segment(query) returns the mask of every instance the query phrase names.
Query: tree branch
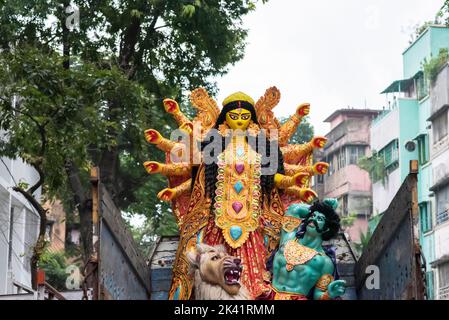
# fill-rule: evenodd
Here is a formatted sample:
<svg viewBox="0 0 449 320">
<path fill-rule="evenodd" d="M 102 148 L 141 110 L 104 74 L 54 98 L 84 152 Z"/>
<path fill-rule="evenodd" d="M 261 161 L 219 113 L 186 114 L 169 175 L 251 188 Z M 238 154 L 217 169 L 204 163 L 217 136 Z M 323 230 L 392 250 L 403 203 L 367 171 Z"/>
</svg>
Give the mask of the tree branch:
<svg viewBox="0 0 449 320">
<path fill-rule="evenodd" d="M 66 174 L 67 174 L 70 185 L 74 194 L 74 197 L 75 205 L 82 205 L 86 202 L 87 198 L 84 192 L 84 188 L 80 178 L 79 169 L 74 165 L 72 161 L 68 160 L 66 160 L 65 166 Z"/>
<path fill-rule="evenodd" d="M 42 160 L 40 159 L 35 162 L 30 162 L 30 165 L 37 171 L 39 175 L 39 179 L 33 186 L 29 188 L 26 192 L 32 195 L 33 195 L 36 190 L 43 185 L 45 179 L 45 175 L 43 171 L 39 165 L 39 163 L 42 163 Z"/>
<path fill-rule="evenodd" d="M 17 192 L 23 195 L 28 202 L 37 210 L 41 220 L 44 219 L 46 220 L 46 214 L 48 210 L 43 208 L 41 204 L 33 197 L 33 195 L 18 186 L 14 186 L 12 189 Z M 45 231 L 45 226 L 44 229 Z"/>
<path fill-rule="evenodd" d="M 164 28 L 171 26 L 167 24 L 165 25 L 164 25 L 156 27 L 153 28 L 153 31 Z"/>
</svg>

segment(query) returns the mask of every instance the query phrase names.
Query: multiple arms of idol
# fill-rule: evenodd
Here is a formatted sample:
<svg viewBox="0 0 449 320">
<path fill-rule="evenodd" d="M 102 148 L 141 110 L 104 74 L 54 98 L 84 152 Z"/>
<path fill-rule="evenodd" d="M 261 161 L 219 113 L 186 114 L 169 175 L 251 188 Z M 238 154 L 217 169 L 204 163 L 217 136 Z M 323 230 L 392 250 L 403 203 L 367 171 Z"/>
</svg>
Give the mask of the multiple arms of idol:
<svg viewBox="0 0 449 320">
<path fill-rule="evenodd" d="M 298 198 L 303 201 L 309 202 L 318 196 L 312 189 L 306 187 L 309 177 L 318 174 L 326 174 L 328 167 L 328 163 L 320 162 L 310 166 L 297 164 L 300 158 L 312 153 L 314 148 L 322 148 L 328 139 L 321 137 L 315 137 L 309 142 L 304 144 L 292 145 L 287 143 L 290 138 L 295 132 L 303 117 L 309 113 L 310 108 L 310 104 L 301 104 L 296 111 L 283 125 L 279 125 L 279 143 L 284 159 L 285 174 L 275 174 L 274 181 L 277 188 L 282 189 L 288 194 Z M 182 162 L 170 162 L 165 164 L 153 161 L 148 161 L 143 164 L 149 174 L 154 174 L 158 173 L 170 177 L 184 177 L 189 179 L 175 187 L 163 189 L 158 195 L 161 200 L 168 201 L 174 200 L 183 194 L 190 192 L 191 180 L 192 159 Z M 148 142 L 155 145 L 159 149 L 167 153 L 171 153 L 180 158 L 185 154 L 192 154 L 192 147 L 193 143 L 187 145 L 183 142 L 176 142 L 165 138 L 157 131 L 153 129 L 149 129 L 145 131 L 145 137 Z M 179 129 L 183 130 L 192 140 L 193 138 L 193 121 L 189 120 L 181 111 L 177 102 L 171 99 L 166 99 L 163 101 L 166 112 L 170 113 L 177 122 Z M 207 123 L 206 128 L 202 128 L 203 131 L 209 130 L 214 122 L 212 117 L 207 117 L 206 112 L 201 112 L 201 108 L 205 109 L 199 101 L 197 108 L 201 113 L 196 117 L 203 123 Z M 196 91 L 195 94 L 204 94 L 203 91 Z M 203 136 L 204 132 L 199 135 Z M 210 100 L 205 101 L 211 103 Z"/>
</svg>

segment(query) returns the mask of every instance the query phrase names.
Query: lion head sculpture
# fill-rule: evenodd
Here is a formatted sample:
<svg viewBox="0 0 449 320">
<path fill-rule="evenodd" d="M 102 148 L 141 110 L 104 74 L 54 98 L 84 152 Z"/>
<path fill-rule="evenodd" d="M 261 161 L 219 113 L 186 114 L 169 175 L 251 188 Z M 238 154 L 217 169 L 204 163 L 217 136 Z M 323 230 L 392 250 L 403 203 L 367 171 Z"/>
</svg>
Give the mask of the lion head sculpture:
<svg viewBox="0 0 449 320">
<path fill-rule="evenodd" d="M 233 257 L 228 254 L 223 246 L 212 246 L 201 244 L 197 246 L 196 251 L 190 252 L 187 255 L 194 273 L 194 291 L 196 300 L 246 300 L 250 299 L 248 291 L 240 282 L 240 276 L 242 267 L 240 258 Z"/>
</svg>

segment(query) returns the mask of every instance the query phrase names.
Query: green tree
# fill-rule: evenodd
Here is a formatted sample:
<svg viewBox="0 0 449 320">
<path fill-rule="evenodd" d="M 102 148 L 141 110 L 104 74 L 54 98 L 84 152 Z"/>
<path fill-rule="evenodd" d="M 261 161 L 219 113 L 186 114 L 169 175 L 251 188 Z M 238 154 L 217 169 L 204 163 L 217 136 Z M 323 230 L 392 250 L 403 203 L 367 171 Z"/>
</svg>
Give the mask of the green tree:
<svg viewBox="0 0 449 320">
<path fill-rule="evenodd" d="M 343 229 L 352 227 L 357 218 L 357 214 L 355 213 L 350 213 L 349 215 L 342 217 L 341 218 L 340 222 L 341 226 Z"/>
<path fill-rule="evenodd" d="M 90 234 L 90 189 L 87 169 L 92 165 L 99 166 L 102 181 L 110 191 L 114 201 L 120 209 L 152 216 L 157 212 L 156 205 L 166 206 L 156 199 L 156 192 L 164 187 L 165 181 L 147 177 L 141 165 L 151 151 L 143 139 L 143 130 L 152 127 L 167 135 L 169 128 L 175 122 L 162 111 L 161 100 L 165 97 L 172 97 L 182 101 L 186 91 L 202 85 L 214 92 L 215 88 L 212 77 L 224 74 L 230 66 L 242 58 L 247 32 L 242 26 L 242 18 L 255 8 L 256 1 L 244 0 L 223 1 L 219 0 L 122 0 L 118 1 L 88 0 L 77 1 L 79 8 L 79 28 L 70 29 L 77 16 L 66 11 L 71 1 L 39 0 L 0 0 L 1 96 L 0 127 L 8 132 L 9 140 L 1 143 L 0 154 L 12 157 L 22 157 L 40 172 L 39 182 L 28 189 L 17 187 L 19 191 L 32 201 L 32 195 L 41 185 L 47 194 L 62 198 L 68 208 L 77 209 L 80 215 L 82 242 L 86 253 L 92 246 Z M 42 230 L 45 226 L 45 211 L 40 211 Z M 40 210 L 39 203 L 32 204 Z"/>
<path fill-rule="evenodd" d="M 59 252 L 53 253 L 47 250 L 42 254 L 39 263 L 39 268 L 45 271 L 46 281 L 57 290 L 64 291 L 67 289 L 66 286 L 67 273 L 66 272 L 67 265 L 65 256 L 63 252 Z"/>
<path fill-rule="evenodd" d="M 46 211 L 33 195 L 41 186 L 46 197 L 50 198 L 66 194 L 73 179 L 87 180 L 87 174 L 90 163 L 87 146 L 92 143 L 98 146 L 107 146 L 114 145 L 114 138 L 104 134 L 112 124 L 104 122 L 99 111 L 104 103 L 104 97 L 123 95 L 131 107 L 136 104 L 144 105 L 147 100 L 141 88 L 127 79 L 115 68 L 108 70 L 98 70 L 95 66 L 86 63 L 70 70 L 63 66 L 63 58 L 55 52 L 44 53 L 37 49 L 26 47 L 4 52 L 0 56 L 0 67 L 3 71 L 0 75 L 0 128 L 6 131 L 6 135 L 0 142 L 0 155 L 12 158 L 20 157 L 37 170 L 39 177 L 38 181 L 19 182 L 12 188 L 23 195 L 36 210 L 40 217 L 40 224 L 38 240 L 31 259 L 31 267 L 34 272 L 40 256 L 43 252 L 45 245 Z M 80 169 L 80 177 L 69 176 L 63 173 L 69 164 Z M 116 92 L 117 87 L 125 93 Z"/>
<path fill-rule="evenodd" d="M 369 174 L 372 182 L 382 181 L 382 184 L 385 184 L 386 179 L 387 175 L 387 171 L 385 167 L 385 163 L 383 155 L 373 150 L 370 157 L 366 156 L 362 157 L 358 160 L 357 166 L 363 170 L 367 171 Z"/>
<path fill-rule="evenodd" d="M 368 245 L 372 235 L 371 231 L 368 229 L 365 234 L 361 230 L 360 233 L 360 242 L 357 243 L 353 243 L 355 249 L 358 255 L 361 256 Z"/>
<path fill-rule="evenodd" d="M 432 56 L 430 60 L 424 59 L 422 66 L 425 76 L 432 84 L 436 81 L 438 74 L 441 70 L 444 65 L 446 65 L 449 60 L 449 56 L 448 49 L 446 48 L 441 48 L 437 57 L 433 57 Z"/>
</svg>

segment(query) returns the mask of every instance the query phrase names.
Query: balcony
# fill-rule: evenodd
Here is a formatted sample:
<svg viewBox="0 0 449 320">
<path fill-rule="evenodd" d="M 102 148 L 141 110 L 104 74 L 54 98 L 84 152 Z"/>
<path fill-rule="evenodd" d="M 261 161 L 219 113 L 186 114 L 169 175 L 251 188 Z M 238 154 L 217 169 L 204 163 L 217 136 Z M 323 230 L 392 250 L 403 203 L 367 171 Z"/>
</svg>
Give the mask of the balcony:
<svg viewBox="0 0 449 320">
<path fill-rule="evenodd" d="M 427 120 L 431 121 L 436 118 L 437 118 L 439 114 L 445 111 L 449 106 L 449 66 L 447 63 L 441 70 L 438 75 L 436 81 L 430 86 L 431 108 L 431 117 Z"/>
<path fill-rule="evenodd" d="M 438 297 L 439 300 L 449 300 L 449 285 L 439 288 L 439 292 Z"/>
<path fill-rule="evenodd" d="M 343 122 L 338 125 L 326 135 L 328 142 L 324 148 L 325 155 L 329 155 L 342 147 L 349 144 L 352 145 L 367 145 L 369 140 L 369 120 L 363 119 L 351 119 Z"/>
</svg>

